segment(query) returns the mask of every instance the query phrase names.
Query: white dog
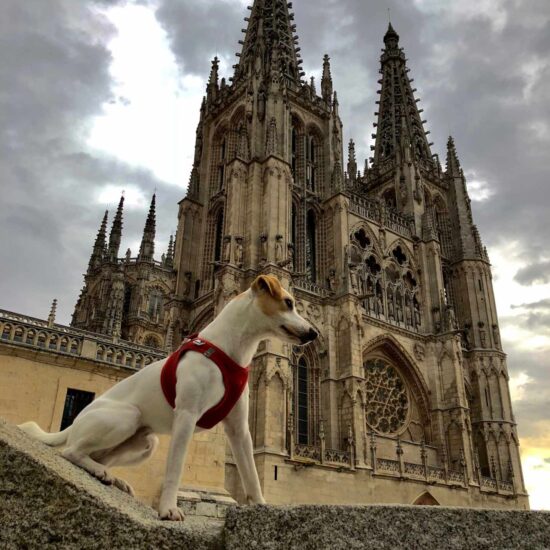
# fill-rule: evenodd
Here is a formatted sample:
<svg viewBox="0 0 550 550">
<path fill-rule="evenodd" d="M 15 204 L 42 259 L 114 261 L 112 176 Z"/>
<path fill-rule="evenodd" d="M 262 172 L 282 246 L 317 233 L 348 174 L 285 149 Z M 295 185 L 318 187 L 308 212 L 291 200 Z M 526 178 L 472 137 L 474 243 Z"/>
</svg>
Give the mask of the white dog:
<svg viewBox="0 0 550 550">
<path fill-rule="evenodd" d="M 112 476 L 106 469 L 111 466 L 124 466 L 137 464 L 149 458 L 158 446 L 157 434 L 172 434 L 167 460 L 166 473 L 159 505 L 160 519 L 181 521 L 185 518 L 177 505 L 177 494 L 188 445 L 194 432 L 203 430 L 196 425 L 206 413 L 215 409 L 225 400 L 228 380 L 222 369 L 210 359 L 208 354 L 189 350 L 175 365 L 177 372 L 174 408 L 170 405 L 160 379 L 166 360 L 154 363 L 117 384 L 83 410 L 70 427 L 59 433 L 45 433 L 32 421 L 19 426 L 32 436 L 51 446 L 67 444 L 61 455 L 100 480 L 133 494 L 132 488 L 125 482 Z M 204 329 L 195 341 L 198 345 L 211 344 L 239 365 L 249 365 L 261 340 L 275 336 L 300 346 L 314 340 L 319 334 L 296 312 L 293 298 L 282 287 L 277 279 L 271 276 L 260 276 L 254 281 L 251 288 L 231 301 L 214 321 Z M 249 395 L 247 385 L 223 422 L 249 504 L 260 504 L 264 501 L 253 456 L 252 440 L 248 424 Z"/>
</svg>

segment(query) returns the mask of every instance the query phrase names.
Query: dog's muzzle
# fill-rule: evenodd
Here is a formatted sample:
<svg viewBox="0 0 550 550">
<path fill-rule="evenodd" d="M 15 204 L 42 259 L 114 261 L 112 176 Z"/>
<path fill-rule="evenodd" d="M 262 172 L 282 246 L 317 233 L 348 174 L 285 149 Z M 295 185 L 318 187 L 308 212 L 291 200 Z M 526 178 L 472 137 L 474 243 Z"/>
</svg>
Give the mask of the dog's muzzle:
<svg viewBox="0 0 550 550">
<path fill-rule="evenodd" d="M 300 339 L 303 344 L 306 344 L 315 340 L 319 336 L 318 332 L 311 328 L 308 332 L 302 335 L 301 335 Z"/>
</svg>

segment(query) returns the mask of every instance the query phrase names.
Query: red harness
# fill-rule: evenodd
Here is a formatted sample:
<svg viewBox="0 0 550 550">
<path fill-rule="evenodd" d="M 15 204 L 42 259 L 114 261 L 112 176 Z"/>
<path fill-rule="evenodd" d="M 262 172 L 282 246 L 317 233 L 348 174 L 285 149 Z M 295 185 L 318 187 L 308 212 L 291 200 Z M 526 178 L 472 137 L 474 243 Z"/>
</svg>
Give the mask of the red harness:
<svg viewBox="0 0 550 550">
<path fill-rule="evenodd" d="M 210 429 L 226 418 L 241 396 L 248 381 L 249 367 L 242 367 L 234 361 L 218 347 L 207 341 L 195 335 L 185 339 L 179 349 L 168 357 L 162 369 L 160 378 L 162 390 L 170 406 L 175 409 L 177 373 L 177 368 L 180 360 L 186 352 L 193 351 L 201 354 L 214 362 L 221 371 L 225 388 L 225 392 L 219 403 L 207 411 L 197 422 L 197 426 L 206 429 Z"/>
</svg>

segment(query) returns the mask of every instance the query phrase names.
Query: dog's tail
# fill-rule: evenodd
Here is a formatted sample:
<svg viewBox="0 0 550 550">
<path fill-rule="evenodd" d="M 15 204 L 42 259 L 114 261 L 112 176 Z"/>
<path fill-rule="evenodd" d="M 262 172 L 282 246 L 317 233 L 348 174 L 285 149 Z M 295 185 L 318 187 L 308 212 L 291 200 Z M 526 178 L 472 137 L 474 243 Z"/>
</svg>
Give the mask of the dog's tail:
<svg viewBox="0 0 550 550">
<path fill-rule="evenodd" d="M 65 443 L 71 430 L 72 426 L 70 426 L 61 432 L 49 433 L 42 430 L 36 423 L 31 421 L 20 425 L 18 427 L 30 436 L 50 446 L 58 446 Z"/>
</svg>

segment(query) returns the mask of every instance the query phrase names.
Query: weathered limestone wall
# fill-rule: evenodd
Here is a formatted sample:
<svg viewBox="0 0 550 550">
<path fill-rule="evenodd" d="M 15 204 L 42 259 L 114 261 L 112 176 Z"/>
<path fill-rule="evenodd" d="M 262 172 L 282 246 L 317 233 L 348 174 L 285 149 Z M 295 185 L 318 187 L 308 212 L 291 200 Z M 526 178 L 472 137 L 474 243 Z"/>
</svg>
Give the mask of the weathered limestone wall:
<svg viewBox="0 0 550 550">
<path fill-rule="evenodd" d="M 59 431 L 67 389 L 71 388 L 92 392 L 99 396 L 120 380 L 129 375 L 130 371 L 77 358 L 66 358 L 58 354 L 21 349 L 0 343 L 0 415 L 13 425 L 34 419 L 46 431 Z M 224 481 L 225 437 L 222 426 L 214 430 L 195 435 L 189 450 L 182 479 L 182 486 L 210 489 L 224 493 Z M 135 467 L 112 469 L 117 475 L 125 479 L 133 486 L 139 499 L 148 504 L 155 504 L 159 496 L 164 475 L 169 436 L 162 436 L 159 448 L 150 461 Z"/>
</svg>

